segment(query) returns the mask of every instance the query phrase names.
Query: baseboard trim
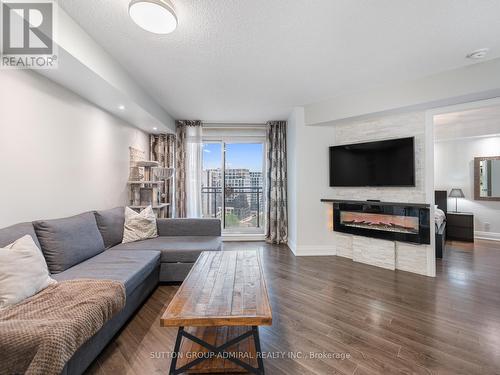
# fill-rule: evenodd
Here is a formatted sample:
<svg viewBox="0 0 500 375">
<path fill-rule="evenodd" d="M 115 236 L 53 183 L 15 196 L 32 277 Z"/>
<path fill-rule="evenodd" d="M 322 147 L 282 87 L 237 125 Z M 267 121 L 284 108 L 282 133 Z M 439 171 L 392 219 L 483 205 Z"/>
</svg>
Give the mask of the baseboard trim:
<svg viewBox="0 0 500 375">
<path fill-rule="evenodd" d="M 251 234 L 247 235 L 241 234 L 243 235 L 224 235 L 223 233 L 222 237 L 222 241 L 225 242 L 249 242 L 253 241 L 260 242 L 265 241 L 265 236 L 263 235 L 253 235 Z"/>
<path fill-rule="evenodd" d="M 295 255 L 297 255 L 296 252 L 297 249 L 296 246 L 295 242 L 294 242 L 289 239 L 287 243 L 287 245 L 291 252 Z"/>
<path fill-rule="evenodd" d="M 475 231 L 474 234 L 476 239 L 488 240 L 493 241 L 500 241 L 500 233 L 490 232 L 479 231 Z"/>
</svg>

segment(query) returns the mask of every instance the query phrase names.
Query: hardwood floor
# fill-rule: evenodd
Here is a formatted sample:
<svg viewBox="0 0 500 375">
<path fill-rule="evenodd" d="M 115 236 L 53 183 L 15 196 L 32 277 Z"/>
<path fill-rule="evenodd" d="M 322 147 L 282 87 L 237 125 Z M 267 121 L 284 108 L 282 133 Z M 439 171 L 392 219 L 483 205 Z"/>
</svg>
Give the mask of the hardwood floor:
<svg viewBox="0 0 500 375">
<path fill-rule="evenodd" d="M 339 257 L 294 257 L 287 247 L 266 245 L 262 243 L 225 243 L 225 250 L 260 248 L 273 311 L 273 326 L 260 328 L 263 350 L 277 357 L 264 359 L 266 374 L 500 374 L 500 242 L 478 241 L 474 244 L 450 243 L 446 250 L 442 261 L 438 261 L 436 279 L 398 271 L 394 272 L 358 263 Z M 89 374 L 167 374 L 170 362 L 167 354 L 173 348 L 176 328 L 161 328 L 159 320 L 168 303 L 177 290 L 178 286 L 160 286 L 135 316 L 88 370 Z M 310 351 L 322 358 L 310 358 Z M 289 357 L 287 352 L 295 352 L 296 358 Z"/>
</svg>

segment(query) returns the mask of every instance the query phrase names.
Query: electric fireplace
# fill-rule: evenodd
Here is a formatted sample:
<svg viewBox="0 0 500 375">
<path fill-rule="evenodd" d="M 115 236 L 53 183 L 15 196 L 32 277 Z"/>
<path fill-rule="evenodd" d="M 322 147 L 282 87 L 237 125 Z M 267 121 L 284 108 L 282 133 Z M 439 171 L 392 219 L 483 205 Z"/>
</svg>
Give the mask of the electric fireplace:
<svg viewBox="0 0 500 375">
<path fill-rule="evenodd" d="M 334 230 L 340 232 L 382 239 L 404 242 L 408 242 L 420 244 L 430 244 L 430 214 L 429 205 L 425 204 L 393 203 L 386 202 L 323 200 L 333 202 L 334 206 Z"/>
<path fill-rule="evenodd" d="M 361 212 L 341 211 L 340 214 L 340 224 L 346 226 L 375 230 L 396 232 L 401 233 L 418 234 L 419 230 L 419 221 L 417 217 L 403 216 L 386 214 L 370 213 Z"/>
</svg>

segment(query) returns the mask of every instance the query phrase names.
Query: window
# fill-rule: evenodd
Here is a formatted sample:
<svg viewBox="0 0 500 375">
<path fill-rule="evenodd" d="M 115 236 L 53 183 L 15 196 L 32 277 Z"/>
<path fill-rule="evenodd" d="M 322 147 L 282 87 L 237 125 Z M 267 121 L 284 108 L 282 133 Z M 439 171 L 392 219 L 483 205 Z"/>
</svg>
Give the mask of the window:
<svg viewBox="0 0 500 375">
<path fill-rule="evenodd" d="M 203 146 L 202 207 L 203 218 L 219 218 L 222 223 L 223 233 L 228 234 L 264 234 L 265 228 L 265 203 L 264 186 L 265 180 L 264 176 L 265 170 L 265 137 L 237 137 L 217 136 L 213 131 L 208 133 L 212 135 L 205 138 Z"/>
</svg>

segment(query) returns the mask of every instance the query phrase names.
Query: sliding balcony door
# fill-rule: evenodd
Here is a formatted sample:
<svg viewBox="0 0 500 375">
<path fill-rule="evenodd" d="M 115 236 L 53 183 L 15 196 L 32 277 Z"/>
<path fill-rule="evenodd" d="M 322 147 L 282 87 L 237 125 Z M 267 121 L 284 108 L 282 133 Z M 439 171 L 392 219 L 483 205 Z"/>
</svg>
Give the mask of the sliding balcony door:
<svg viewBox="0 0 500 375">
<path fill-rule="evenodd" d="M 225 143 L 224 194 L 225 215 L 224 224 L 224 228 L 227 232 L 240 233 L 259 233 L 263 234 L 263 221 L 264 217 L 263 192 L 264 172 L 263 167 L 264 143 L 232 143 Z"/>
<path fill-rule="evenodd" d="M 223 220 L 222 212 L 224 212 L 223 195 L 223 144 L 220 142 L 205 142 L 203 145 L 202 185 L 202 218 L 216 218 Z"/>
<path fill-rule="evenodd" d="M 265 227 L 265 203 L 264 199 L 265 167 L 265 145 L 263 139 L 241 140 L 226 139 L 222 141 L 204 141 L 203 153 L 202 199 L 203 209 L 203 217 L 220 218 L 224 234 L 229 235 L 249 234 L 264 235 Z"/>
</svg>

